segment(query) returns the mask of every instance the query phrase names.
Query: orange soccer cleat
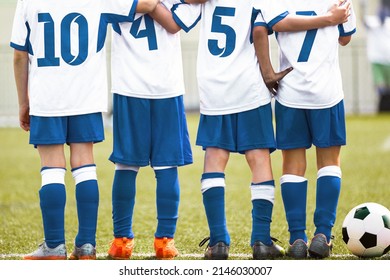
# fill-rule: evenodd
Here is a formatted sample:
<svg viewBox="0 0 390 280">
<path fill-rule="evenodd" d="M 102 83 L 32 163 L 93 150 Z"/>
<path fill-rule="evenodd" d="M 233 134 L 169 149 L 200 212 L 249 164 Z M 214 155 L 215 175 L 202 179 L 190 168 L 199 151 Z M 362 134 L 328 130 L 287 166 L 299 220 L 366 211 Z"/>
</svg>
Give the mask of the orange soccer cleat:
<svg viewBox="0 0 390 280">
<path fill-rule="evenodd" d="M 157 259 L 166 260 L 171 260 L 179 254 L 178 250 L 176 248 L 174 243 L 174 239 L 172 238 L 162 237 L 164 238 L 155 238 L 154 241 L 154 247 Z"/>
<path fill-rule="evenodd" d="M 108 251 L 108 254 L 109 258 L 117 260 L 123 260 L 130 259 L 134 246 L 134 239 L 132 238 L 122 237 L 120 238 L 115 238 L 111 243 L 111 245 Z"/>
</svg>

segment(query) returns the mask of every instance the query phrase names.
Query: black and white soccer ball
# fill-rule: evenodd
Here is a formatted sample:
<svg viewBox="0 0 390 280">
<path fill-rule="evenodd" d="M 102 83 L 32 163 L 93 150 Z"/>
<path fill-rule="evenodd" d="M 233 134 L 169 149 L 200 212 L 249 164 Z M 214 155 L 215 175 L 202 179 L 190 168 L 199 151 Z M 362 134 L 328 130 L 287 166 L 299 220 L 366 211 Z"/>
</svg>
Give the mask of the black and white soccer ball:
<svg viewBox="0 0 390 280">
<path fill-rule="evenodd" d="M 362 258 L 370 258 L 379 257 L 390 251 L 390 211 L 382 205 L 372 202 L 367 202 L 354 207 L 346 216 L 342 225 L 342 232 L 343 240 L 351 253 Z"/>
</svg>

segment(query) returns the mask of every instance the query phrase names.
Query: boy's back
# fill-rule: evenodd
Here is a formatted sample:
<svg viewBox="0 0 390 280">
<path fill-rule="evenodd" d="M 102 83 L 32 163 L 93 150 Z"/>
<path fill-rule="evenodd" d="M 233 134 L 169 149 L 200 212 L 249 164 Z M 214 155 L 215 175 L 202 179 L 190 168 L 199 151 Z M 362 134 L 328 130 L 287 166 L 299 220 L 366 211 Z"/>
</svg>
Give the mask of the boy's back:
<svg viewBox="0 0 390 280">
<path fill-rule="evenodd" d="M 190 30 L 201 16 L 197 73 L 201 103 L 201 113 L 208 115 L 218 115 L 235 113 L 253 109 L 270 102 L 271 97 L 262 79 L 251 36 L 252 26 L 254 18 L 252 1 L 220 0 L 214 0 L 198 6 L 180 5 L 174 11 L 178 24 L 186 31 Z"/>
<path fill-rule="evenodd" d="M 104 44 L 107 25 L 107 21 L 112 21 L 114 16 L 123 19 L 131 20 L 135 12 L 136 2 L 125 0 L 116 1 L 96 0 L 60 0 L 56 1 L 34 0 L 20 0 L 17 7 L 12 35 L 11 44 L 16 50 L 27 51 L 30 55 L 29 89 L 30 99 L 30 114 L 40 116 L 65 116 L 107 111 L 107 77 Z"/>
<path fill-rule="evenodd" d="M 338 40 L 339 36 L 348 36 L 354 33 L 356 29 L 356 20 L 352 9 L 352 13 L 347 23 L 339 26 L 331 26 L 319 29 L 299 32 L 281 32 L 277 34 L 277 38 L 280 51 L 280 69 L 284 69 L 291 66 L 295 69 L 281 80 L 279 89 L 276 97 L 279 102 L 290 107 L 314 109 L 330 107 L 338 103 L 343 97 L 342 84 L 338 58 Z M 304 15 L 311 16 L 325 14 L 334 2 L 333 0 L 322 1 L 292 0 L 287 1 L 280 0 L 278 4 L 284 7 L 291 14 Z M 265 21 L 269 22 L 278 15 L 271 15 L 264 12 Z"/>
</svg>

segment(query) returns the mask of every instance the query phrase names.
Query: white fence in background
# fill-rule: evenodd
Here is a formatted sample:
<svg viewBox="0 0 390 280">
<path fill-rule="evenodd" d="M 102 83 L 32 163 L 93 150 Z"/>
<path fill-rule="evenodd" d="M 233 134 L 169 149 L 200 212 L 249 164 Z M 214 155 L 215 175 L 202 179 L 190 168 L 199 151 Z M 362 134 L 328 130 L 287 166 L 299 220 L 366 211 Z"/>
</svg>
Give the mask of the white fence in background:
<svg viewBox="0 0 390 280">
<path fill-rule="evenodd" d="M 376 112 L 377 102 L 377 97 L 372 85 L 371 73 L 371 69 L 367 60 L 365 42 L 364 38 L 353 38 L 350 44 L 345 47 L 340 47 L 340 62 L 343 79 L 345 95 L 345 104 L 347 114 L 372 114 Z M 17 97 L 13 74 L 13 68 L 12 64 L 13 56 L 13 51 L 8 45 L 0 45 L 0 126 L 18 126 L 18 112 Z M 197 111 L 199 107 L 199 101 L 197 92 L 196 69 L 197 41 L 187 41 L 183 40 L 182 47 L 184 71 L 184 75 L 186 87 L 186 94 L 184 99 L 187 110 L 193 110 Z M 273 62 L 277 62 L 277 49 L 274 41 L 272 43 L 271 53 Z M 110 101 L 109 92 L 109 90 L 107 94 Z"/>
</svg>

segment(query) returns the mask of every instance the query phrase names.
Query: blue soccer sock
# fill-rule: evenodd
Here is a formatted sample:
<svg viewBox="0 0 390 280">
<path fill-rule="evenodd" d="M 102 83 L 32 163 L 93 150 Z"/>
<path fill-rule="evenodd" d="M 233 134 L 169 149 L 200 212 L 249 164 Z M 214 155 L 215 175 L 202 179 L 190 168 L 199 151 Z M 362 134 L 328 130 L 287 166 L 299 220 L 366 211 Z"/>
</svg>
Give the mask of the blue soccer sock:
<svg viewBox="0 0 390 280">
<path fill-rule="evenodd" d="M 225 206 L 225 182 L 224 173 L 214 172 L 216 173 L 203 173 L 201 182 L 202 186 L 203 202 L 209 227 L 210 233 L 210 239 L 209 246 L 213 246 L 217 243 L 221 241 L 230 246 L 230 237 L 228 232 L 226 223 Z"/>
<path fill-rule="evenodd" d="M 115 172 L 112 190 L 112 212 L 114 233 L 114 237 L 118 238 L 121 237 L 134 238 L 134 234 L 132 230 L 132 226 L 133 212 L 135 203 L 136 191 L 136 179 L 138 172 L 138 168 L 134 168 L 128 167 L 129 168 L 120 167 L 119 168 L 117 164 L 117 168 Z"/>
<path fill-rule="evenodd" d="M 335 222 L 338 202 L 341 186 L 341 171 L 340 167 L 336 166 L 326 166 L 328 167 L 321 168 L 318 172 L 317 184 L 316 201 L 316 208 L 314 214 L 314 223 L 316 227 L 315 234 L 322 233 L 327 237 L 328 242 L 330 242 L 331 236 L 331 232 Z"/>
<path fill-rule="evenodd" d="M 160 238 L 164 237 L 173 238 L 176 230 L 176 225 L 178 217 L 178 213 L 180 197 L 180 188 L 179 183 L 178 172 L 177 167 L 165 168 L 167 169 L 155 168 L 155 175 L 157 183 L 156 192 L 156 199 L 157 215 L 158 223 L 157 228 L 155 233 L 155 237 Z"/>
<path fill-rule="evenodd" d="M 281 178 L 281 192 L 285 210 L 287 222 L 289 227 L 290 237 L 289 243 L 292 244 L 298 239 L 301 239 L 307 242 L 307 237 L 305 232 L 306 228 L 306 214 L 307 192 L 307 180 L 303 177 L 298 176 L 294 175 L 283 175 Z"/>
<path fill-rule="evenodd" d="M 274 180 L 260 183 L 252 183 L 251 186 L 252 213 L 252 230 L 251 241 L 250 245 L 253 246 L 256 241 L 260 241 L 267 246 L 272 245 L 270 230 L 272 218 L 273 205 L 274 199 Z"/>
<path fill-rule="evenodd" d="M 65 229 L 64 220 L 66 200 L 66 194 L 64 178 L 66 170 L 63 168 L 52 168 L 46 167 L 41 169 L 42 185 L 39 191 L 40 205 L 42 215 L 45 240 L 47 247 L 54 248 L 61 244 L 65 244 Z"/>
<path fill-rule="evenodd" d="M 79 227 L 78 228 L 78 233 L 75 239 L 75 244 L 78 248 L 85 244 L 89 243 L 96 247 L 96 235 L 99 200 L 99 193 L 96 169 L 96 165 L 92 164 L 72 169 L 72 174 L 76 184 L 75 191 Z"/>
</svg>

